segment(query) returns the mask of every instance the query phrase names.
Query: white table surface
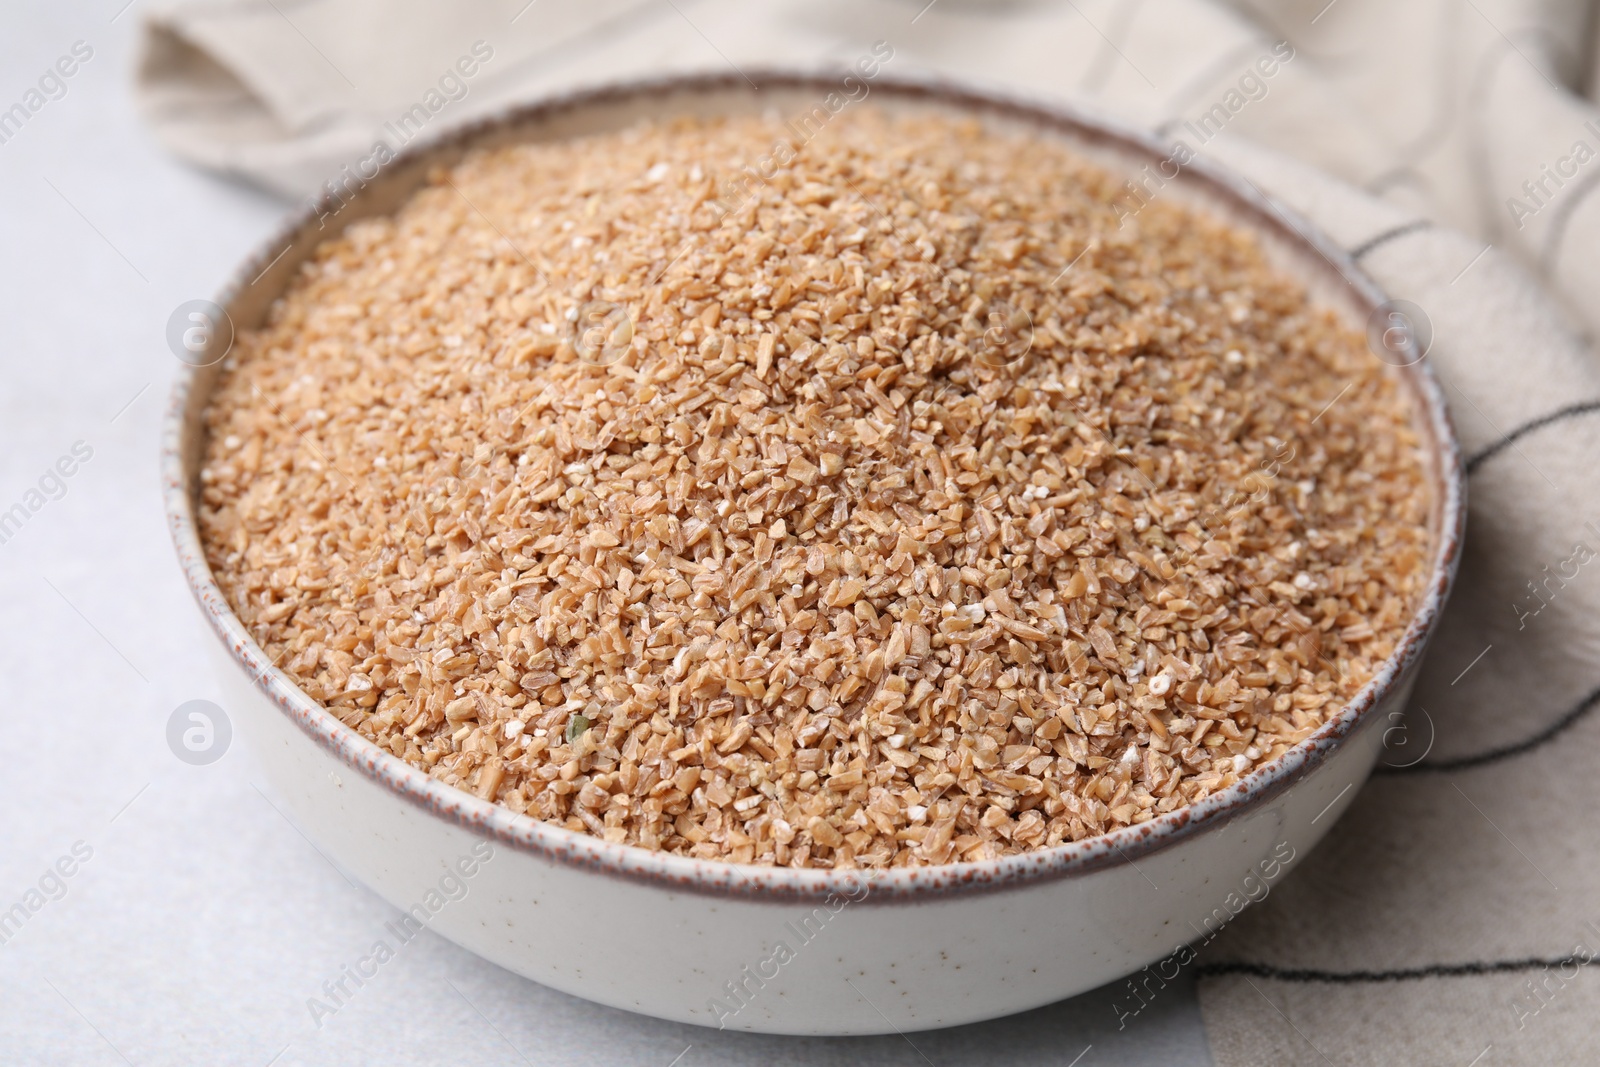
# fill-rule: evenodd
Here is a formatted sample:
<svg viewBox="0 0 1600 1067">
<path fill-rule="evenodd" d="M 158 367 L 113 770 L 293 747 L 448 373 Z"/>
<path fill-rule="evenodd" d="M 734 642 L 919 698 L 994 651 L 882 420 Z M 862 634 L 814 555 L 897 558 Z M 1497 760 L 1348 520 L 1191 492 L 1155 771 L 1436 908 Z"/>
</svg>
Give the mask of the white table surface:
<svg viewBox="0 0 1600 1067">
<path fill-rule="evenodd" d="M 0 512 L 17 502 L 79 440 L 94 454 L 0 550 L 0 827 L 0 912 L 19 902 L 78 841 L 92 856 L 0 948 L 0 1063 L 9 1064 L 616 1064 L 691 1067 L 716 1064 L 1169 1065 L 1209 1064 L 1192 986 L 1173 986 L 1119 1032 L 1112 987 L 1007 1020 L 937 1032 L 863 1039 L 793 1039 L 714 1032 L 599 1007 L 518 978 L 427 932 L 319 1030 L 305 1003 L 340 966 L 362 954 L 395 912 L 378 897 L 348 882 L 278 813 L 244 744 L 207 767 L 182 764 L 165 744 L 167 716 L 185 700 L 221 699 L 206 658 L 207 632 L 176 567 L 158 498 L 157 425 L 177 363 L 164 344 L 166 317 L 182 301 L 209 295 L 286 211 L 283 202 L 182 166 L 162 152 L 140 124 L 129 94 L 139 7 L 115 0 L 73 5 L 11 1 L 0 15 L 0 110 L 14 102 L 79 39 L 94 48 L 94 58 L 0 150 Z"/>
</svg>

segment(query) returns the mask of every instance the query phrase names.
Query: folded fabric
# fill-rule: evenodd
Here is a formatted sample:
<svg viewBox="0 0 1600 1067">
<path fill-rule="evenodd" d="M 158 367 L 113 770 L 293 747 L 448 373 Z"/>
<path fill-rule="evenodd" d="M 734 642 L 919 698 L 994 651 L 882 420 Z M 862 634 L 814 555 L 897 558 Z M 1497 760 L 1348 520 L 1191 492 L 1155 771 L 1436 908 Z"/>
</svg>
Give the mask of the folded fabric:
<svg viewBox="0 0 1600 1067">
<path fill-rule="evenodd" d="M 1586 961 L 1600 951 L 1600 831 L 1587 814 L 1600 783 L 1600 567 L 1600 473 L 1585 458 L 1600 446 L 1600 369 L 1582 338 L 1600 323 L 1600 111 L 1579 93 L 1600 41 L 1595 5 L 1577 0 L 1415 0 L 1392 6 L 1341 0 L 1074 0 L 1064 3 L 937 0 L 782 0 L 757 6 L 710 0 L 426 4 L 423 0 L 242 0 L 160 7 L 149 16 L 137 94 L 156 135 L 183 157 L 299 197 L 382 141 L 393 146 L 541 94 L 622 78 L 679 71 L 809 67 L 849 59 L 880 38 L 895 47 L 889 73 L 939 73 L 1040 98 L 1087 100 L 1241 171 L 1343 243 L 1392 294 L 1421 306 L 1432 330 L 1429 358 L 1442 378 L 1471 464 L 1471 518 L 1460 583 L 1405 723 L 1391 730 L 1386 763 L 1320 849 L 1205 950 L 1196 966 L 1212 1055 L 1221 1066 L 1339 1063 L 1541 1064 L 1589 1061 L 1600 988 Z"/>
</svg>

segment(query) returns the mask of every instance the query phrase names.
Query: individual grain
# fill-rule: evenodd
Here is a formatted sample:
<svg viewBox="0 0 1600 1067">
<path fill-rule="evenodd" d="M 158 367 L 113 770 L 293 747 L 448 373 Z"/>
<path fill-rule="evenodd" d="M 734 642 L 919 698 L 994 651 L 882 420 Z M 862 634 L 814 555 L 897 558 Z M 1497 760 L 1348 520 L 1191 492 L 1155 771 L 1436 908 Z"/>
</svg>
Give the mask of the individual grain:
<svg viewBox="0 0 1600 1067">
<path fill-rule="evenodd" d="M 1308 736 L 1371 678 L 1413 614 L 1430 554 L 1429 497 L 1405 391 L 1353 333 L 1267 264 L 1252 237 L 1160 197 L 1119 228 L 1116 179 L 1049 139 L 997 132 L 960 118 L 890 117 L 864 108 L 838 118 L 764 180 L 743 169 L 787 134 L 769 119 L 673 122 L 567 142 L 494 148 L 439 172 L 394 217 L 360 222 L 320 247 L 259 329 L 241 331 L 208 410 L 199 520 L 209 562 L 228 601 L 274 662 L 352 729 L 443 781 L 551 823 L 646 848 L 745 863 L 832 867 L 938 864 L 1034 850 L 1151 819 L 1228 786 Z"/>
</svg>

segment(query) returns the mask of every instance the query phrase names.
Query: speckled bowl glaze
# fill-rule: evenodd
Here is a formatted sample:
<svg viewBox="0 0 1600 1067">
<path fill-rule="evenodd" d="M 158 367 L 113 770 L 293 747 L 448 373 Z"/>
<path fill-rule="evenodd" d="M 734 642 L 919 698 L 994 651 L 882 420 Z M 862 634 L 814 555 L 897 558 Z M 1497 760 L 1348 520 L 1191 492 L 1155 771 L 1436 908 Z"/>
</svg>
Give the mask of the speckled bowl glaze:
<svg viewBox="0 0 1600 1067">
<path fill-rule="evenodd" d="M 419 924 L 527 978 L 596 1001 L 672 1020 L 764 1032 L 845 1035 L 926 1029 L 997 1017 L 1065 998 L 1130 973 L 1211 932 L 1314 845 L 1349 803 L 1380 755 L 1384 728 L 1403 704 L 1454 577 L 1465 509 L 1461 462 L 1439 389 L 1425 361 L 1394 371 L 1408 388 L 1432 473 L 1435 553 L 1422 603 L 1395 655 L 1338 715 L 1283 757 L 1199 803 L 1090 840 L 992 861 L 874 872 L 784 869 L 697 860 L 611 843 L 522 816 L 436 781 L 343 726 L 271 664 L 225 602 L 203 557 L 194 517 L 205 408 L 218 365 L 186 371 L 175 386 L 164 427 L 162 465 L 166 508 L 183 570 L 213 631 L 227 710 L 248 738 L 283 806 L 317 846 Z M 804 113 L 839 89 L 839 77 L 751 72 L 759 92 L 737 77 L 682 78 L 612 87 L 540 102 L 397 157 L 343 204 L 333 198 L 299 212 L 217 298 L 239 329 L 256 325 L 316 245 L 359 218 L 392 212 L 424 181 L 427 169 L 477 145 L 569 137 L 676 114 Z M 1196 159 L 1161 191 L 1254 230 L 1275 262 L 1360 328 L 1385 297 L 1344 252 L 1243 180 Z M 1130 175 L 1168 159 L 1172 146 L 1073 110 L 1027 104 L 953 86 L 879 78 L 871 82 L 872 103 L 891 109 L 955 109 L 998 126 L 1064 139 L 1089 158 Z"/>
</svg>

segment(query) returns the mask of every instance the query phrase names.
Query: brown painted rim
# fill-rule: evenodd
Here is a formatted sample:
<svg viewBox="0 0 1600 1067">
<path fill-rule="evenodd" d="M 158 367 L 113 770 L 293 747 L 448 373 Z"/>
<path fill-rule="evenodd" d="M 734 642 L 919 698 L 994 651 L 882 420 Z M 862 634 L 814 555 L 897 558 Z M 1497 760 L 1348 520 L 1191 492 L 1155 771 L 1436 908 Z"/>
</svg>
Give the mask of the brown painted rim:
<svg viewBox="0 0 1600 1067">
<path fill-rule="evenodd" d="M 341 761 L 434 816 L 551 863 L 660 888 L 762 902 L 816 901 L 836 892 L 855 893 L 864 877 L 873 885 L 865 903 L 884 904 L 1014 888 L 1085 874 L 1147 855 L 1204 832 L 1217 830 L 1279 795 L 1314 771 L 1355 731 L 1376 719 L 1368 713 L 1408 683 L 1437 624 L 1457 570 L 1465 519 L 1465 472 L 1441 389 L 1425 359 L 1398 371 L 1418 406 L 1418 428 L 1430 439 L 1438 542 L 1423 599 L 1393 655 L 1338 714 L 1286 754 L 1223 791 L 1148 821 L 1083 840 L 1000 859 L 911 868 L 822 870 L 750 865 L 695 859 L 602 840 L 516 813 L 434 779 L 347 728 L 274 667 L 224 600 L 201 551 L 193 508 L 198 475 L 183 459 L 191 421 L 197 434 L 205 400 L 198 370 L 186 368 L 176 380 L 163 421 L 160 462 L 165 506 L 179 560 L 194 596 L 235 663 L 310 738 Z M 1019 120 L 1084 143 L 1106 146 L 1153 164 L 1169 156 L 1171 144 L 1069 106 L 1037 103 L 941 81 L 879 76 L 871 91 L 1003 119 Z M 1369 312 L 1386 296 L 1347 253 L 1300 216 L 1261 192 L 1252 182 L 1202 159 L 1194 159 L 1176 180 L 1199 184 L 1214 199 L 1229 203 L 1253 227 L 1294 248 Z M 456 154 L 482 139 L 599 105 L 673 93 L 755 94 L 738 75 L 698 75 L 629 82 L 545 98 L 400 152 L 388 167 L 393 172 L 425 158 Z M 337 203 L 330 195 L 293 213 L 273 238 L 239 268 L 216 302 L 230 308 L 292 244 L 304 242 Z M 820 95 L 838 87 L 838 75 L 751 70 L 762 90 L 816 90 Z"/>
</svg>

